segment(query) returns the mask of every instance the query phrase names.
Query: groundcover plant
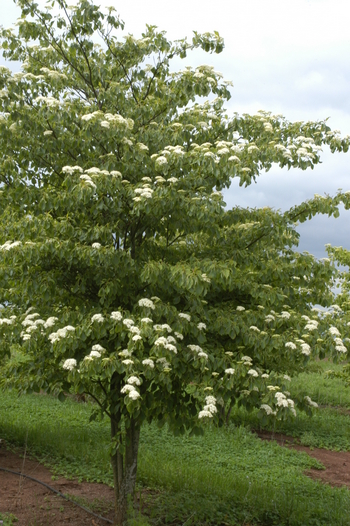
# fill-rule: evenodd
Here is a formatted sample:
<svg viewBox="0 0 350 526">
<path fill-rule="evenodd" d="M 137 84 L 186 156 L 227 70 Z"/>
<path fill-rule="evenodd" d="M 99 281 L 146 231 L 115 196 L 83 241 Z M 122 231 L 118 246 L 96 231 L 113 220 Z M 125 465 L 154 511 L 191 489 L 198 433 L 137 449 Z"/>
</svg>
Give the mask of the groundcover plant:
<svg viewBox="0 0 350 526">
<path fill-rule="evenodd" d="M 269 209 L 226 209 L 221 192 L 235 176 L 246 186 L 275 163 L 282 167 L 308 169 L 319 162 L 322 145 L 329 145 L 332 151 L 348 151 L 349 141 L 332 132 L 325 122 L 288 123 L 282 116 L 261 112 L 252 116 L 226 115 L 224 104 L 230 97 L 230 85 L 209 65 L 172 72 L 171 60 L 185 57 L 194 48 L 220 53 L 225 45 L 219 34 L 194 34 L 192 41 L 169 42 L 164 33 L 149 25 L 141 38 L 118 36 L 124 25 L 111 8 L 105 12 L 87 0 L 81 0 L 71 8 L 62 0 L 51 1 L 43 11 L 34 1 L 16 0 L 23 12 L 16 28 L 1 31 L 3 56 L 22 63 L 21 73 L 0 67 L 0 208 L 2 228 L 0 235 L 1 333 L 2 385 L 13 385 L 22 391 L 57 392 L 62 399 L 68 391 L 90 394 L 98 408 L 91 418 L 106 414 L 111 422 L 111 454 L 115 491 L 115 525 L 126 522 L 128 499 L 135 485 L 140 427 L 143 421 L 158 421 L 177 433 L 188 431 L 200 434 L 207 421 L 225 423 L 236 401 L 249 409 L 258 407 L 260 418 L 292 419 L 298 407 L 310 412 L 315 404 L 308 396 L 292 400 L 287 391 L 291 373 L 302 370 L 311 355 L 344 356 L 347 350 L 343 340 L 349 327 L 344 326 L 341 346 L 332 324 L 339 311 L 330 309 L 327 316 L 311 310 L 314 304 L 330 306 L 333 302 L 331 289 L 336 272 L 332 264 L 292 250 L 299 241 L 294 222 L 310 219 L 317 213 L 338 215 L 338 204 L 350 207 L 350 194 L 340 192 L 334 197 L 316 196 L 284 213 Z"/>
</svg>

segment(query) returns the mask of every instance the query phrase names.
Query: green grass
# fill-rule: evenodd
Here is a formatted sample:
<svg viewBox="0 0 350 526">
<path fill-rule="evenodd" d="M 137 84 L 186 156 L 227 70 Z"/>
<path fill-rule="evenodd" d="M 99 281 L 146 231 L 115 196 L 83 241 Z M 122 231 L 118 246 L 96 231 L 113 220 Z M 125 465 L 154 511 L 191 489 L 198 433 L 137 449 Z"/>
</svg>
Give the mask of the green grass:
<svg viewBox="0 0 350 526">
<path fill-rule="evenodd" d="M 340 413 L 338 409 L 326 408 L 321 408 L 314 411 L 314 415 L 311 418 L 304 413 L 298 412 L 297 416 L 293 421 L 271 423 L 263 428 L 278 433 L 283 433 L 299 439 L 301 444 L 312 447 L 322 448 L 337 451 L 350 451 L 350 415 Z M 243 425 L 250 429 L 261 430 L 261 423 L 257 416 L 257 411 L 248 414 L 243 410 L 239 408 L 234 408 L 232 415 L 233 422 L 237 425 Z"/>
<path fill-rule="evenodd" d="M 290 387 L 291 397 L 307 395 L 319 404 L 320 408 L 315 411 L 311 418 L 299 410 L 294 421 L 270 423 L 264 429 L 287 434 L 300 439 L 301 444 L 308 446 L 329 449 L 337 451 L 350 451 L 350 416 L 349 412 L 350 404 L 350 389 L 340 379 L 327 377 L 324 371 L 332 369 L 336 371 L 341 370 L 342 366 L 325 362 L 317 362 L 310 365 L 311 372 L 303 373 L 292 379 Z M 232 412 L 232 421 L 237 425 L 243 425 L 251 429 L 261 429 L 261 424 L 256 411 L 248 413 L 242 408 L 235 407 Z"/>
<path fill-rule="evenodd" d="M 305 454 L 280 447 L 275 443 L 263 442 L 249 432 L 247 428 L 232 425 L 228 428 L 216 429 L 209 426 L 204 437 L 177 437 L 152 425 L 143 427 L 141 435 L 138 476 L 138 491 L 143 488 L 144 509 L 148 512 L 150 525 L 177 524 L 215 525 L 224 524 L 234 525 L 253 524 L 287 526 L 335 526 L 350 525 L 350 495 L 347 489 L 332 488 L 314 481 L 302 474 L 304 470 L 312 468 L 318 469 L 322 468 L 318 462 Z M 52 397 L 36 395 L 17 397 L 14 392 L 7 392 L 0 395 L 0 434 L 9 443 L 24 447 L 26 442 L 28 451 L 42 459 L 58 473 L 83 480 L 113 483 L 108 457 L 109 437 L 108 421 L 88 423 L 91 406 L 77 403 L 69 399 L 62 403 Z M 148 524 L 134 517 L 132 524 Z M 339 414 L 334 413 L 335 418 L 342 418 Z M 305 419 L 311 426 L 312 419 Z"/>
<path fill-rule="evenodd" d="M 309 368 L 315 372 L 303 373 L 292 379 L 290 390 L 293 396 L 300 393 L 304 393 L 309 396 L 320 405 L 340 406 L 343 408 L 350 409 L 350 389 L 341 379 L 333 378 L 326 378 L 325 371 L 332 370 L 339 373 L 342 369 L 342 364 L 335 364 L 328 362 L 313 362 Z"/>
</svg>

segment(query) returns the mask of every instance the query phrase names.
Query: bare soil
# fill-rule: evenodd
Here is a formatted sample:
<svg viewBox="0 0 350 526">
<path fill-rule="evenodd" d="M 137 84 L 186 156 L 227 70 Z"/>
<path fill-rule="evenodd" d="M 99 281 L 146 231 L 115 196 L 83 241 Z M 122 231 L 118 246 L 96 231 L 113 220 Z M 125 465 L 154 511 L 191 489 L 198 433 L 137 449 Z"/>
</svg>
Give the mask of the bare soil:
<svg viewBox="0 0 350 526">
<path fill-rule="evenodd" d="M 46 526 L 50 525 L 59 526 L 104 526 L 111 523 L 90 514 L 72 503 L 53 493 L 47 488 L 31 480 L 0 470 L 0 513 L 11 513 L 17 517 L 19 526 Z M 11 450 L 2 442 L 0 448 L 0 467 L 29 475 L 49 485 L 61 493 L 79 499 L 79 503 L 90 509 L 96 514 L 108 519 L 113 520 L 113 489 L 106 485 L 68 480 L 62 477 L 52 479 L 52 472 L 35 459 L 23 458 L 23 452 Z M 291 437 L 264 431 L 256 433 L 260 438 L 266 440 L 276 440 L 280 445 L 303 451 L 318 460 L 325 466 L 325 470 L 309 469 L 305 474 L 324 483 L 334 486 L 346 486 L 350 488 L 350 452 L 338 452 L 321 449 L 312 449 L 300 445 Z"/>
<path fill-rule="evenodd" d="M 99 519 L 80 508 L 74 504 L 55 494 L 42 485 L 29 479 L 0 470 L 0 512 L 11 513 L 17 517 L 19 526 L 68 526 L 107 526 L 109 522 Z M 52 481 L 51 471 L 36 460 L 23 458 L 23 453 L 11 451 L 3 445 L 0 449 L 0 467 L 25 474 L 46 483 L 61 493 L 79 499 L 79 503 L 90 509 L 96 514 L 112 520 L 113 516 L 113 489 L 106 485 L 84 482 L 80 483 L 60 477 Z"/>
</svg>

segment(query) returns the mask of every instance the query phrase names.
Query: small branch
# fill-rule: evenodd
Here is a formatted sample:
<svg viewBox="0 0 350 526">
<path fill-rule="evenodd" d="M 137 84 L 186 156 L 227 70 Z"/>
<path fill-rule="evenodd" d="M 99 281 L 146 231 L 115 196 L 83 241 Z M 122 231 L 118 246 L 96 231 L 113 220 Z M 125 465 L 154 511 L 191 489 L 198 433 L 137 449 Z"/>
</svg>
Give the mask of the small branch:
<svg viewBox="0 0 350 526">
<path fill-rule="evenodd" d="M 246 246 L 245 249 L 248 249 L 249 248 L 254 244 L 264 237 L 267 236 L 267 233 L 262 233 L 259 237 L 255 239 Z"/>
<path fill-rule="evenodd" d="M 98 399 L 91 393 L 87 391 L 84 391 L 83 395 L 84 394 L 91 396 L 99 406 L 107 415 L 111 420 L 112 418 L 112 417 L 110 413 L 106 410 Z"/>
</svg>

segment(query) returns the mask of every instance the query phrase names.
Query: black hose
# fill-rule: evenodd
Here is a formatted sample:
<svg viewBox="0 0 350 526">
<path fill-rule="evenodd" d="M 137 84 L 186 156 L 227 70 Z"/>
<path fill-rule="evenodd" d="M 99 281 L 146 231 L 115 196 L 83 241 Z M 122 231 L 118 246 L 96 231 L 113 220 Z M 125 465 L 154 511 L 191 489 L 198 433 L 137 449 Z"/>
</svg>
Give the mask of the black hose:
<svg viewBox="0 0 350 526">
<path fill-rule="evenodd" d="M 20 476 L 27 478 L 46 487 L 47 488 L 51 491 L 62 497 L 68 501 L 72 503 L 99 519 L 107 522 L 113 524 L 113 523 L 114 522 L 109 519 L 96 514 L 87 508 L 81 505 L 75 501 L 69 498 L 52 487 L 45 483 L 28 475 L 10 470 L 5 468 L 0 467 L 0 470 Z"/>
</svg>

